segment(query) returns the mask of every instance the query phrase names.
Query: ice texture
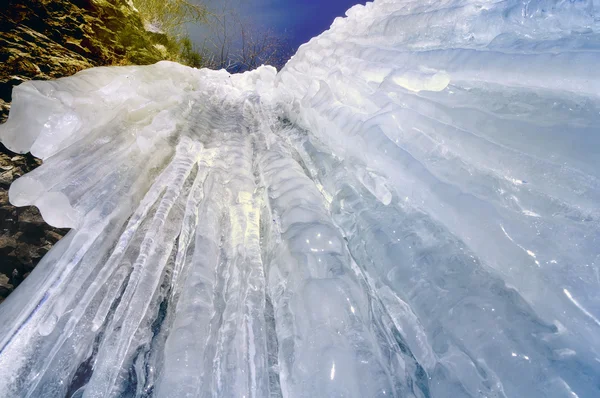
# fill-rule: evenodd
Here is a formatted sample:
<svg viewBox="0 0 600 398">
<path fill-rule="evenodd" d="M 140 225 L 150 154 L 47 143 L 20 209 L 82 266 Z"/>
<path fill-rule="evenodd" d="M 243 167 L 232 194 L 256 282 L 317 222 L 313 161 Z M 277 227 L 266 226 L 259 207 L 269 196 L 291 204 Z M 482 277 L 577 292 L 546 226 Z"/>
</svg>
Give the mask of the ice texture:
<svg viewBox="0 0 600 398">
<path fill-rule="evenodd" d="M 593 1 L 378 0 L 351 8 L 331 29 L 305 44 L 280 72 L 267 66 L 242 74 L 194 69 L 166 61 L 150 66 L 95 68 L 56 81 L 23 83 L 14 90 L 10 118 L 0 129 L 0 139 L 9 149 L 42 157 L 45 164 L 14 182 L 8 195 L 14 205 L 37 205 L 47 223 L 74 229 L 45 256 L 31 275 L 0 307 L 0 397 L 585 397 L 600 397 L 600 9 Z"/>
</svg>

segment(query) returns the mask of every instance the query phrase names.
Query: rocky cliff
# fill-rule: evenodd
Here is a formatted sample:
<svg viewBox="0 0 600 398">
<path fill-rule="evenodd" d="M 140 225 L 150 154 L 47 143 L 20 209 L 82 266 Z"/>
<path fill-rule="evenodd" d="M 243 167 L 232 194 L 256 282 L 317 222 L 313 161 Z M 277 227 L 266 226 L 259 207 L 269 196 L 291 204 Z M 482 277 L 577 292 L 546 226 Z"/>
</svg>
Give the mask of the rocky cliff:
<svg viewBox="0 0 600 398">
<path fill-rule="evenodd" d="M 35 79 L 42 80 L 69 76 L 83 69 L 96 66 L 132 64 L 150 64 L 171 57 L 168 49 L 172 47 L 169 39 L 164 35 L 146 31 L 139 15 L 129 1 L 121 0 L 5 0 L 5 4 L 0 10 L 0 122 L 5 122 L 9 112 L 12 88 L 24 81 Z M 16 208 L 8 203 L 8 189 L 12 181 L 41 164 L 40 160 L 28 154 L 21 155 L 10 152 L 0 144 L 0 302 L 27 276 L 41 258 L 67 231 L 50 227 L 43 220 L 35 207 Z"/>
</svg>

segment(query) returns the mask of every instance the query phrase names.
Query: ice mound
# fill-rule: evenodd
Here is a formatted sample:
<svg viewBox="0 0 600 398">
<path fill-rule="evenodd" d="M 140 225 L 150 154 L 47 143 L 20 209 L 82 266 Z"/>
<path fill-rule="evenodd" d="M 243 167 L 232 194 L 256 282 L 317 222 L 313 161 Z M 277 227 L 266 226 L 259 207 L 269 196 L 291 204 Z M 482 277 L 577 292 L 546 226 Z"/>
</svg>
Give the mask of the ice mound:
<svg viewBox="0 0 600 398">
<path fill-rule="evenodd" d="M 9 192 L 12 204 L 38 206 L 49 224 L 73 228 L 0 308 L 0 396 L 147 397 L 599 397 L 600 391 L 600 68 L 599 10 L 592 1 L 381 1 L 353 7 L 326 32 L 304 45 L 280 73 L 266 66 L 241 75 L 190 68 L 167 62 L 141 67 L 94 68 L 53 82 L 28 82 L 16 88 L 9 121 L 0 128 L 0 138 L 10 149 L 43 157 L 44 165 L 16 181 Z"/>
</svg>

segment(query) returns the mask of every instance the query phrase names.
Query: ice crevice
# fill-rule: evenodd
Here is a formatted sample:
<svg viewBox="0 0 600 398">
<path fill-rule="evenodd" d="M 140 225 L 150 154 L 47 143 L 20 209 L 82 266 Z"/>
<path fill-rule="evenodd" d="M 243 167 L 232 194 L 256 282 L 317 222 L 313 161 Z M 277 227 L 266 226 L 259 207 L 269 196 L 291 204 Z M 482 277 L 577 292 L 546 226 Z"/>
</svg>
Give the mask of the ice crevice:
<svg viewBox="0 0 600 398">
<path fill-rule="evenodd" d="M 0 307 L 0 397 L 54 397 L 597 397 L 600 393 L 600 222 L 600 89 L 598 8 L 592 1 L 442 1 L 378 0 L 351 9 L 325 32 L 304 45 L 280 72 L 268 66 L 242 74 L 190 68 L 168 61 L 149 66 L 94 68 L 60 80 L 27 82 L 15 88 L 10 117 L 0 128 L 0 139 L 9 149 L 42 157 L 45 164 L 14 182 L 8 194 L 13 205 L 37 205 L 48 224 L 73 229 L 42 260 L 33 273 Z"/>
</svg>

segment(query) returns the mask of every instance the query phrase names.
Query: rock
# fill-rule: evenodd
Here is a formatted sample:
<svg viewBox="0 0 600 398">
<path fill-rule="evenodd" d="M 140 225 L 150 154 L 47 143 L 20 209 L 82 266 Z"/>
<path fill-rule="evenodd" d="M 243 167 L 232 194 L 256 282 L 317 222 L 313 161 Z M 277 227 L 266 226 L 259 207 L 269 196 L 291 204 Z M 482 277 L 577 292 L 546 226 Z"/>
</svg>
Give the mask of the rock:
<svg viewBox="0 0 600 398">
<path fill-rule="evenodd" d="M 5 275 L 0 274 L 0 303 L 13 291 L 14 287 L 9 282 L 9 278 Z"/>
<path fill-rule="evenodd" d="M 1 235 L 0 238 L 0 253 L 9 253 L 15 250 L 17 246 L 17 242 L 16 240 L 13 236 L 5 235 Z"/>
</svg>

